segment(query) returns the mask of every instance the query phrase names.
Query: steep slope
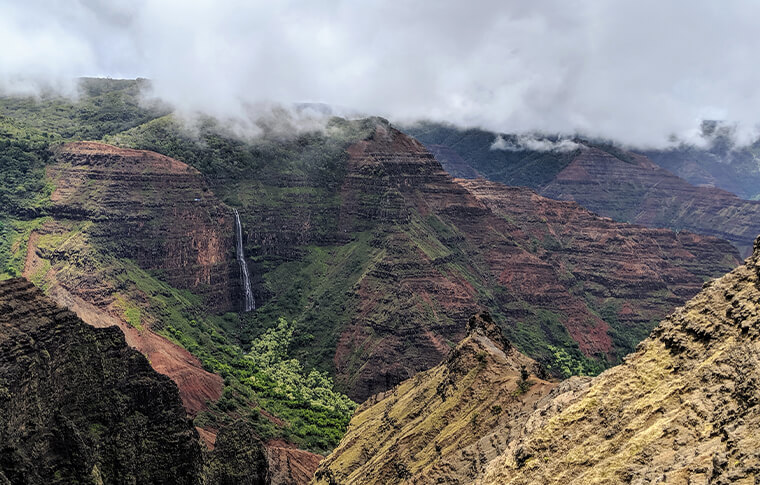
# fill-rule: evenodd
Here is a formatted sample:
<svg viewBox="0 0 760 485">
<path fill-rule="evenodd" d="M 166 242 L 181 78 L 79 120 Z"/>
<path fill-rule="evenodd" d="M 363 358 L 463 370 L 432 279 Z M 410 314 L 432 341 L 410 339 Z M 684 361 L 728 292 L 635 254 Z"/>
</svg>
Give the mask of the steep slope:
<svg viewBox="0 0 760 485">
<path fill-rule="evenodd" d="M 129 257 L 146 270 L 160 271 L 163 278 L 175 287 L 190 290 L 205 297 L 206 304 L 214 309 L 225 310 L 239 307 L 239 289 L 231 251 L 234 246 L 233 220 L 231 210 L 218 201 L 208 189 L 199 172 L 183 163 L 152 152 L 123 149 L 95 142 L 67 143 L 55 151 L 55 163 L 48 166 L 47 173 L 56 188 L 51 197 L 52 203 L 51 214 L 58 219 L 102 222 L 91 230 L 96 238 L 115 255 Z"/>
<path fill-rule="evenodd" d="M 594 378 L 572 378 L 559 384 L 547 383 L 522 371 L 518 381 L 518 366 L 529 365 L 515 350 L 506 350 L 507 360 L 495 349 L 498 338 L 475 328 L 443 364 L 406 381 L 392 391 L 377 396 L 358 409 L 340 446 L 321 463 L 314 482 L 336 484 L 365 483 L 591 484 L 604 483 L 756 483 L 760 466 L 757 430 L 760 425 L 760 395 L 758 391 L 760 343 L 760 240 L 756 239 L 753 255 L 740 267 L 720 279 L 705 283 L 703 291 L 664 320 L 626 361 Z M 495 417 L 485 412 L 496 403 L 499 407 Z M 488 426 L 478 427 L 479 419 L 485 419 Z M 512 399 L 499 400 L 511 391 Z"/>
<path fill-rule="evenodd" d="M 760 314 L 760 242 L 758 238 L 753 254 L 745 264 L 724 277 L 707 284 L 700 294 L 661 323 L 652 334 L 625 363 L 598 376 L 586 391 L 575 397 L 571 405 L 555 416 L 533 416 L 540 422 L 534 432 L 511 444 L 502 456 L 490 464 L 483 483 L 651 483 L 657 481 L 672 483 L 756 483 L 760 464 L 757 429 L 760 424 L 758 359 Z"/>
<path fill-rule="evenodd" d="M 548 345 L 566 349 L 576 342 L 584 356 L 614 360 L 614 354 L 632 348 L 639 339 L 612 341 L 610 325 L 599 316 L 603 309 L 619 308 L 625 315 L 608 317 L 625 333 L 630 330 L 643 337 L 651 328 L 649 321 L 657 320 L 678 303 L 695 294 L 706 277 L 724 272 L 737 263 L 731 246 L 717 240 L 614 224 L 583 211 L 583 217 L 572 218 L 578 207 L 559 203 L 552 206 L 554 226 L 532 213 L 540 207 L 540 201 L 526 203 L 524 212 L 513 218 L 498 213 L 449 177 L 422 144 L 393 129 L 379 125 L 372 137 L 351 146 L 346 179 L 342 189 L 341 228 L 348 233 L 374 228 L 372 245 L 383 248 L 375 263 L 356 284 L 358 313 L 341 335 L 335 360 L 338 374 L 356 380 L 351 386 L 360 399 L 399 382 L 400 378 L 435 364 L 446 355 L 448 346 L 464 335 L 462 322 L 480 306 L 488 307 L 518 345 L 551 364 L 558 373 L 560 365 Z M 567 231 L 580 232 L 585 223 L 609 242 L 617 238 L 629 247 L 625 262 L 610 270 L 597 258 L 572 257 L 572 264 L 556 264 L 562 253 L 583 254 L 594 250 L 593 242 L 579 237 L 561 243 L 552 237 L 560 221 L 573 221 Z M 615 296 L 600 288 L 606 275 L 617 271 L 629 279 L 627 287 Z M 540 229 L 520 231 L 520 221 L 542 221 Z M 688 251 L 701 245 L 709 248 L 705 253 Z M 625 312 L 640 315 L 626 322 Z"/>
<path fill-rule="evenodd" d="M 511 187 L 482 179 L 472 180 L 459 179 L 460 183 L 497 215 L 509 220 L 515 227 L 511 234 L 524 247 L 531 248 L 536 255 L 554 268 L 574 295 L 581 296 L 611 327 L 609 331 L 619 350 L 632 349 L 651 331 L 652 322 L 659 318 L 659 309 L 664 302 L 675 305 L 695 294 L 701 286 L 701 281 L 690 276 L 695 274 L 705 279 L 715 275 L 737 263 L 735 253 L 728 243 L 723 243 L 721 254 L 714 251 L 720 244 L 706 237 L 686 232 L 675 233 L 662 229 L 653 229 L 617 222 L 597 216 L 573 202 L 556 201 L 539 195 L 529 188 Z M 671 292 L 659 302 L 655 295 L 662 291 Z"/>
<path fill-rule="evenodd" d="M 432 123 L 421 123 L 404 129 L 430 146 L 443 146 L 449 150 L 437 149 L 446 164 L 453 163 L 458 173 L 463 173 L 462 160 L 485 179 L 510 185 L 528 186 L 551 198 L 575 201 L 593 212 L 621 221 L 721 237 L 732 242 L 744 257 L 751 252 L 753 239 L 760 230 L 760 201 L 744 201 L 731 193 L 709 186 L 695 186 L 657 165 L 644 156 L 606 143 L 579 139 L 574 140 L 577 148 L 570 150 L 548 147 L 542 152 L 520 145 L 519 138 L 513 135 L 499 135 L 511 145 L 505 149 L 493 149 L 497 134 L 475 129 L 461 130 L 456 127 Z M 668 167 L 677 165 L 672 159 L 679 156 L 676 152 L 646 152 L 654 155 Z M 745 153 L 746 163 L 750 164 L 755 159 Z"/>
<path fill-rule="evenodd" d="M 694 185 L 720 188 L 739 195 L 743 199 L 760 200 L 760 165 L 757 158 L 760 153 L 760 139 L 742 147 L 737 143 L 735 129 L 729 124 L 717 121 L 703 121 L 701 130 L 702 146 L 682 142 L 678 146 L 657 150 L 647 150 L 643 153 L 659 165 Z"/>
<path fill-rule="evenodd" d="M 430 144 L 426 144 L 426 147 L 442 165 L 445 170 L 454 177 L 470 179 L 479 178 L 478 172 L 474 169 L 455 151 L 451 148 L 445 145 Z"/>
<path fill-rule="evenodd" d="M 148 152 L 129 151 L 91 142 L 65 144 L 56 151 L 55 160 L 46 170 L 56 187 L 51 196 L 50 218 L 40 219 L 29 233 L 23 274 L 45 288 L 58 302 L 75 310 L 87 322 L 96 326 L 117 325 L 122 329 L 130 346 L 143 352 L 158 371 L 174 379 L 188 411 L 194 415 L 205 408 L 206 402 L 218 399 L 222 392 L 222 379 L 204 370 L 199 360 L 181 347 L 156 333 L 168 324 L 164 318 L 157 317 L 144 290 L 136 286 L 137 270 L 152 271 L 175 286 L 199 292 L 208 307 L 220 309 L 234 307 L 233 297 L 237 287 L 232 258 L 232 221 L 228 210 L 208 192 L 198 172 L 180 162 Z M 123 259 L 131 271 L 125 271 L 119 262 Z"/>
<path fill-rule="evenodd" d="M 185 415 L 176 387 L 169 379 L 155 372 L 141 354 L 128 348 L 121 332 L 114 328 L 96 329 L 79 320 L 73 313 L 57 306 L 27 281 L 12 279 L 0 283 L 0 438 L 3 444 L 0 454 L 0 483 L 201 483 L 201 451 L 196 431 Z"/>
<path fill-rule="evenodd" d="M 500 331 L 487 313 L 471 318 L 468 324 L 468 336 L 453 349 L 445 361 L 434 368 L 420 373 L 391 390 L 372 397 L 358 409 L 340 446 L 320 464 L 315 476 L 316 483 L 333 484 L 380 484 L 401 483 L 409 479 L 411 483 L 465 483 L 474 473 L 480 463 L 496 457 L 501 449 L 498 443 L 479 440 L 483 436 L 497 430 L 505 432 L 533 409 L 535 403 L 556 385 L 535 377 L 534 373 L 541 370 L 536 362 L 521 354 L 502 338 Z"/>
</svg>

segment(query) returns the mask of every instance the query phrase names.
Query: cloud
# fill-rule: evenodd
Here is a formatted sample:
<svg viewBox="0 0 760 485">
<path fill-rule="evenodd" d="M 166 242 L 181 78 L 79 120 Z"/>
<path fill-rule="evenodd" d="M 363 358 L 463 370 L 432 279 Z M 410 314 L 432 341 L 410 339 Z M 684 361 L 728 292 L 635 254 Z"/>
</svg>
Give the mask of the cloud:
<svg viewBox="0 0 760 485">
<path fill-rule="evenodd" d="M 525 150 L 547 152 L 571 152 L 584 146 L 567 138 L 550 139 L 550 138 L 527 134 L 522 134 L 510 137 L 509 142 L 504 136 L 499 133 L 490 147 L 491 150 L 521 151 Z"/>
<path fill-rule="evenodd" d="M 760 18 L 759 1 L 655 0 L 538 0 L 409 1 L 400 3 L 375 0 L 356 2 L 348 0 L 261 2 L 238 0 L 74 0 L 67 2 L 0 0 L 0 41 L 5 47 L 0 53 L 0 86 L 7 92 L 29 92 L 43 88 L 65 89 L 76 75 L 152 78 L 154 93 L 186 112 L 201 111 L 220 117 L 245 119 L 251 107 L 274 103 L 319 102 L 403 121 L 422 119 L 441 120 L 503 132 L 577 133 L 642 146 L 665 145 L 672 135 L 687 140 L 698 138 L 702 119 L 724 119 L 736 124 L 736 136 L 745 141 L 755 136 L 760 116 L 760 70 L 755 60 L 760 44 L 755 18 Z"/>
</svg>

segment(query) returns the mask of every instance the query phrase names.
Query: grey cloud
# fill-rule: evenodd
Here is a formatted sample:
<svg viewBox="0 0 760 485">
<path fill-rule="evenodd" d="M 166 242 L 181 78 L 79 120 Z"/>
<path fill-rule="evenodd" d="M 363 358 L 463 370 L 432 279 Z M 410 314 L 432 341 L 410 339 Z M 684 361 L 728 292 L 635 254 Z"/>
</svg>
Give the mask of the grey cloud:
<svg viewBox="0 0 760 485">
<path fill-rule="evenodd" d="M 7 92 L 30 92 L 43 86 L 66 90 L 69 80 L 80 75 L 152 78 L 154 95 L 166 100 L 185 113 L 204 112 L 226 119 L 249 120 L 251 108 L 274 103 L 319 102 L 403 121 L 422 119 L 441 120 L 503 132 L 577 133 L 642 146 L 662 146 L 674 135 L 683 140 L 698 140 L 701 119 L 726 119 L 736 124 L 736 137 L 745 142 L 755 135 L 760 115 L 760 71 L 754 59 L 760 47 L 757 31 L 760 3 L 752 1 L 560 0 L 409 1 L 405 2 L 334 0 L 330 1 L 248 2 L 240 0 L 84 0 L 65 2 L 0 0 L 0 43 L 17 47 L 0 51 L 0 85 Z"/>
</svg>

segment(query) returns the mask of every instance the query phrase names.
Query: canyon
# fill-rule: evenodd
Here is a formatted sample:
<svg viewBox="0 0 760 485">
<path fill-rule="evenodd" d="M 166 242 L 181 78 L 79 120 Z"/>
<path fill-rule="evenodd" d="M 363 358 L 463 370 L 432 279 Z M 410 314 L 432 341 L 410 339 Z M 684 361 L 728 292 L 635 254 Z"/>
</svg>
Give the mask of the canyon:
<svg viewBox="0 0 760 485">
<path fill-rule="evenodd" d="M 574 378 L 558 386 L 556 379 L 600 373 L 634 350 L 662 318 L 699 292 L 705 282 L 739 265 L 739 251 L 724 239 L 737 231 L 710 234 L 629 224 L 596 214 L 576 202 L 549 198 L 536 191 L 477 178 L 485 172 L 443 142 L 429 148 L 381 118 L 330 119 L 322 131 L 288 134 L 266 132 L 253 139 L 240 139 L 212 120 L 202 119 L 191 131 L 174 116 L 129 105 L 135 111 L 95 141 L 78 141 L 96 128 L 77 118 L 48 118 L 44 135 L 36 118 L 13 101 L 13 118 L 0 118 L 1 140 L 30 160 L 8 180 L 40 189 L 22 191 L 0 179 L 1 194 L 11 202 L 0 210 L 0 278 L 23 275 L 51 299 L 97 329 L 119 328 L 126 344 L 140 352 L 153 369 L 170 378 L 203 456 L 195 464 L 209 481 L 242 480 L 249 470 L 234 457 L 256 464 L 250 483 L 309 483 L 320 460 L 337 447 L 358 402 L 363 402 L 353 419 L 366 419 L 358 434 L 351 429 L 338 450 L 367 432 L 378 440 L 348 461 L 328 458 L 319 479 L 329 480 L 335 466 L 353 468 L 338 477 L 377 476 L 378 481 L 420 472 L 426 477 L 468 479 L 476 475 L 462 471 L 472 456 L 480 456 L 477 474 L 510 443 L 517 428 L 487 445 L 481 434 L 524 420 L 543 399 L 591 378 Z M 617 165 L 635 160 L 613 150 L 590 147 L 557 162 L 557 176 L 542 181 L 568 200 L 563 184 L 581 172 L 585 177 L 627 176 Z M 441 395 L 449 402 L 443 415 L 429 416 L 425 431 L 413 426 L 396 438 L 396 424 L 434 410 Z M 485 403 L 467 401 L 489 389 L 498 390 Z M 468 409 L 468 433 L 461 434 L 460 409 Z M 77 110 L 60 100 L 40 109 Z M 399 466 L 399 449 L 416 457 Z M 522 173 L 540 179 L 544 174 L 523 166 Z M 613 166 L 592 176 L 591 166 Z M 654 170 L 642 156 L 641 170 Z M 742 221 L 733 211 L 722 216 Z M 678 194 L 676 182 L 666 188 Z"/>
<path fill-rule="evenodd" d="M 192 415 L 204 409 L 204 402 L 217 400 L 223 391 L 219 379 L 202 369 L 197 360 L 166 338 L 163 318 L 151 311 L 151 299 L 134 274 L 102 261 L 87 261 L 86 254 L 125 259 L 175 288 L 191 290 L 212 311 L 246 310 L 254 295 L 247 292 L 240 254 L 253 254 L 254 291 L 262 295 L 253 319 L 277 315 L 298 321 L 301 336 L 313 335 L 314 341 L 295 340 L 294 354 L 334 373 L 338 385 L 359 402 L 439 363 L 464 334 L 464 322 L 480 308 L 486 308 L 515 344 L 543 363 L 554 376 L 595 372 L 629 352 L 667 312 L 696 293 L 705 279 L 724 273 L 739 262 L 730 246 L 714 238 L 627 225 L 593 215 L 575 204 L 553 201 L 526 190 L 451 178 L 425 146 L 379 119 L 359 131 L 363 139 L 347 144 L 340 184 L 311 188 L 319 193 L 331 188 L 335 196 L 321 195 L 331 206 L 312 205 L 315 194 L 306 189 L 312 178 L 279 179 L 280 191 L 293 195 L 275 199 L 261 182 L 246 190 L 240 188 L 245 178 L 215 196 L 221 182 L 177 160 L 155 153 L 90 142 L 68 143 L 57 149 L 47 171 L 56 188 L 51 197 L 50 219 L 31 232 L 25 276 L 47 282 L 49 293 L 70 304 L 99 310 L 114 319 L 159 368 L 175 377 Z M 315 244 L 338 262 L 308 283 L 305 296 L 298 278 L 280 271 L 298 272 L 310 267 Z M 277 289 L 276 277 L 285 277 L 305 306 L 293 312 L 289 287 Z M 232 210 L 227 203 L 244 194 L 246 204 Z M 324 322 L 337 304 L 343 320 Z M 128 314 L 142 314 L 142 322 L 129 322 Z M 305 231 L 289 224 L 310 224 Z"/>
</svg>

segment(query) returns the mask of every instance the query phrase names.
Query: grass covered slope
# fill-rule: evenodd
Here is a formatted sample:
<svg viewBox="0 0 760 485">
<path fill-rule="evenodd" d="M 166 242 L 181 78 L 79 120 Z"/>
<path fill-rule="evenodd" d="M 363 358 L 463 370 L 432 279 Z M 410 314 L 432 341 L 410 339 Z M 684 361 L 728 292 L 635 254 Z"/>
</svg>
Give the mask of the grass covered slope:
<svg viewBox="0 0 760 485">
<path fill-rule="evenodd" d="M 0 115 L 17 120 L 47 137 L 59 137 L 66 140 L 97 140 L 108 134 L 117 133 L 141 124 L 167 113 L 169 108 L 143 98 L 143 93 L 149 86 L 149 81 L 142 79 L 133 80 L 121 79 L 80 78 L 78 82 L 76 96 L 66 97 L 53 93 L 44 93 L 37 97 L 7 96 L 0 97 Z"/>
<path fill-rule="evenodd" d="M 560 413 L 543 419 L 542 424 L 535 432 L 511 444 L 501 457 L 490 464 L 482 484 L 650 483 L 659 480 L 674 484 L 701 483 L 756 483 L 760 464 L 757 429 L 760 424 L 758 354 L 760 342 L 760 242 L 755 242 L 755 251 L 745 264 L 727 275 L 706 285 L 701 293 L 661 323 L 625 363 L 595 378 L 591 386 Z"/>
<path fill-rule="evenodd" d="M 504 339 L 489 314 L 485 313 L 469 319 L 467 337 L 455 347 L 445 361 L 432 369 L 421 373 L 390 390 L 372 397 L 357 410 L 339 447 L 321 463 L 314 478 L 317 484 L 363 484 L 420 483 L 466 483 L 478 467 L 481 457 L 495 457 L 500 449 L 480 438 L 499 429 L 507 429 L 532 410 L 535 403 L 555 385 L 534 376 L 542 371 L 535 361 L 521 354 Z M 463 464 L 471 454 L 479 457 L 472 459 L 472 467 Z"/>
</svg>

